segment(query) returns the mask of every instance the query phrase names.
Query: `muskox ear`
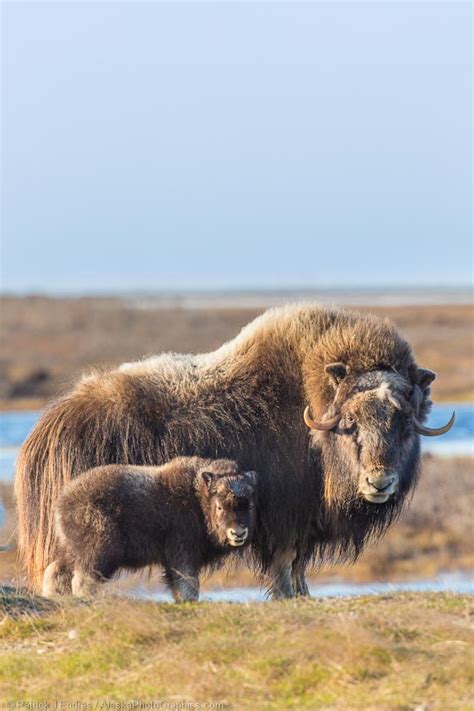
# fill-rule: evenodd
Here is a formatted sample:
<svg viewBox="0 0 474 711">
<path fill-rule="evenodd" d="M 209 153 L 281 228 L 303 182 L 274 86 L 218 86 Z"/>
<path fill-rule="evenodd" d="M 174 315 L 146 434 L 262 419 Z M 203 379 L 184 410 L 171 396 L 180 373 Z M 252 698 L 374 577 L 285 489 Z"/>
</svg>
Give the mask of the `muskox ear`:
<svg viewBox="0 0 474 711">
<path fill-rule="evenodd" d="M 201 476 L 207 488 L 210 488 L 214 479 L 214 473 L 206 471 L 202 471 L 204 472 L 201 472 Z"/>
<path fill-rule="evenodd" d="M 248 484 L 249 484 L 253 487 L 255 487 L 257 483 L 257 473 L 254 471 L 249 471 L 245 473 L 245 478 Z"/>
<path fill-rule="evenodd" d="M 418 383 L 421 389 L 424 390 L 433 382 L 436 377 L 436 373 L 428 369 L 418 368 Z"/>
<path fill-rule="evenodd" d="M 336 386 L 345 378 L 349 371 L 349 367 L 340 362 L 335 362 L 325 366 L 325 371 L 329 376 L 332 381 Z"/>
</svg>

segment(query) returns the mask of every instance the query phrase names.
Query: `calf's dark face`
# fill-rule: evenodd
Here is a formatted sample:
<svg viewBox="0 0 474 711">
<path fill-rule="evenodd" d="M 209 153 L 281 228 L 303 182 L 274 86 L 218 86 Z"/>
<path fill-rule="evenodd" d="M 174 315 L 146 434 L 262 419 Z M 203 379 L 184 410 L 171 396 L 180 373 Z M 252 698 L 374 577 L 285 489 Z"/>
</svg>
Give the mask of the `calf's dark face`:
<svg viewBox="0 0 474 711">
<path fill-rule="evenodd" d="M 256 484 L 256 472 L 250 472 L 228 476 L 223 476 L 210 472 L 203 472 L 202 476 L 206 484 L 209 496 L 208 501 L 209 510 L 208 515 L 208 521 L 214 536 L 222 546 L 240 547 L 249 542 L 252 536 L 255 523 Z"/>
</svg>

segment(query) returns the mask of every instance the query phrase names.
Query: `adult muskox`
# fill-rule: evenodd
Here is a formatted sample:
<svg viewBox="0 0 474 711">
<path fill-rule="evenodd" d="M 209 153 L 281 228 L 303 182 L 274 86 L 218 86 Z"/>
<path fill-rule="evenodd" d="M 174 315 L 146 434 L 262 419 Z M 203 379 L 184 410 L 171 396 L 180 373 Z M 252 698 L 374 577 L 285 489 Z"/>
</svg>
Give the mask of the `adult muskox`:
<svg viewBox="0 0 474 711">
<path fill-rule="evenodd" d="M 18 461 L 15 485 L 18 506 L 19 548 L 32 587 L 39 588 L 44 568 L 56 557 L 51 507 L 64 483 L 81 472 L 103 463 L 159 464 L 182 455 L 235 459 L 242 468 L 259 471 L 259 502 L 252 551 L 257 570 L 269 576 L 275 597 L 307 593 L 304 571 L 311 559 L 356 558 L 367 539 L 381 534 L 396 517 L 417 479 L 419 468 L 419 434 L 442 434 L 453 422 L 438 430 L 427 430 L 422 423 L 430 408 L 429 391 L 435 373 L 418 367 L 408 344 L 390 322 L 368 315 L 305 305 L 269 310 L 216 351 L 205 355 L 165 354 L 84 377 L 71 392 L 48 409 L 23 446 Z"/>
</svg>

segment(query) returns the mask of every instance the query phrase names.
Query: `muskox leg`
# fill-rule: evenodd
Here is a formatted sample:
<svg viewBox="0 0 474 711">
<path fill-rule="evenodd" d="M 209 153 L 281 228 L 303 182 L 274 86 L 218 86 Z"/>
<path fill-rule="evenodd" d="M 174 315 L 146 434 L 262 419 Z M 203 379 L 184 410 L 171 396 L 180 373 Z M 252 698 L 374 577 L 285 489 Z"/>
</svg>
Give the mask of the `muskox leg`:
<svg viewBox="0 0 474 711">
<path fill-rule="evenodd" d="M 99 580 L 98 578 L 80 569 L 75 568 L 72 579 L 72 595 L 79 597 L 86 597 L 93 596 L 97 591 Z"/>
<path fill-rule="evenodd" d="M 287 552 L 276 555 L 270 569 L 270 575 L 271 581 L 268 592 L 272 599 L 281 599 L 290 598 L 295 596 L 295 592 L 293 584 L 292 569 L 292 565 L 294 557 L 294 552 Z"/>
<path fill-rule="evenodd" d="M 71 585 L 72 573 L 71 569 L 66 563 L 59 559 L 57 559 L 49 564 L 45 570 L 43 575 L 42 594 L 46 597 L 57 595 L 64 595 L 71 594 Z"/>
<path fill-rule="evenodd" d="M 292 577 L 294 590 L 296 596 L 306 597 L 310 597 L 310 594 L 305 575 L 307 566 L 304 558 L 297 557 L 293 562 L 292 569 Z"/>
<path fill-rule="evenodd" d="M 197 601 L 199 598 L 199 576 L 197 571 L 192 567 L 188 565 L 180 565 L 178 566 L 165 568 L 165 580 L 172 593 L 175 602 Z"/>
<path fill-rule="evenodd" d="M 305 597 L 311 597 L 310 592 L 306 580 L 305 575 L 306 574 L 302 573 L 294 579 L 294 584 L 295 592 L 296 596 Z"/>
</svg>

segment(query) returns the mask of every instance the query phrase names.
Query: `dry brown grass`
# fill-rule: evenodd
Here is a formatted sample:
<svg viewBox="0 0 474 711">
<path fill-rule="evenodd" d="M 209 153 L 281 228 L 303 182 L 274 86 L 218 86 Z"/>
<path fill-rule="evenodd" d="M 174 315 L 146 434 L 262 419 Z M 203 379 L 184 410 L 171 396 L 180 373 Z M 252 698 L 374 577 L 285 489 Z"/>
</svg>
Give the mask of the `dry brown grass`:
<svg viewBox="0 0 474 711">
<path fill-rule="evenodd" d="M 236 308 L 210 308 L 206 310 L 167 309 L 145 310 L 125 307 L 119 299 L 102 298 L 52 299 L 41 297 L 3 297 L 1 301 L 2 343 L 0 350 L 0 401 L 3 407 L 36 407 L 43 404 L 46 399 L 69 387 L 81 371 L 95 365 L 112 365 L 162 351 L 198 352 L 213 349 L 234 336 L 241 327 L 260 313 L 262 309 Z M 369 310 L 393 319 L 413 346 L 420 363 L 437 371 L 439 376 L 434 386 L 434 397 L 439 400 L 473 398 L 474 392 L 473 309 L 467 305 L 434 305 L 430 306 L 374 307 Z"/>
<path fill-rule="evenodd" d="M 0 630 L 0 699 L 9 700 L 84 702 L 141 700 L 223 704 L 220 708 L 246 710 L 314 709 L 407 711 L 416 708 L 466 711 L 472 708 L 472 665 L 469 651 L 473 642 L 471 598 L 444 594 L 393 595 L 341 600 L 281 602 L 251 605 L 205 604 L 168 605 L 105 597 L 91 603 L 68 601 L 52 606 L 6 589 L 0 595 L 4 618 Z"/>
</svg>

